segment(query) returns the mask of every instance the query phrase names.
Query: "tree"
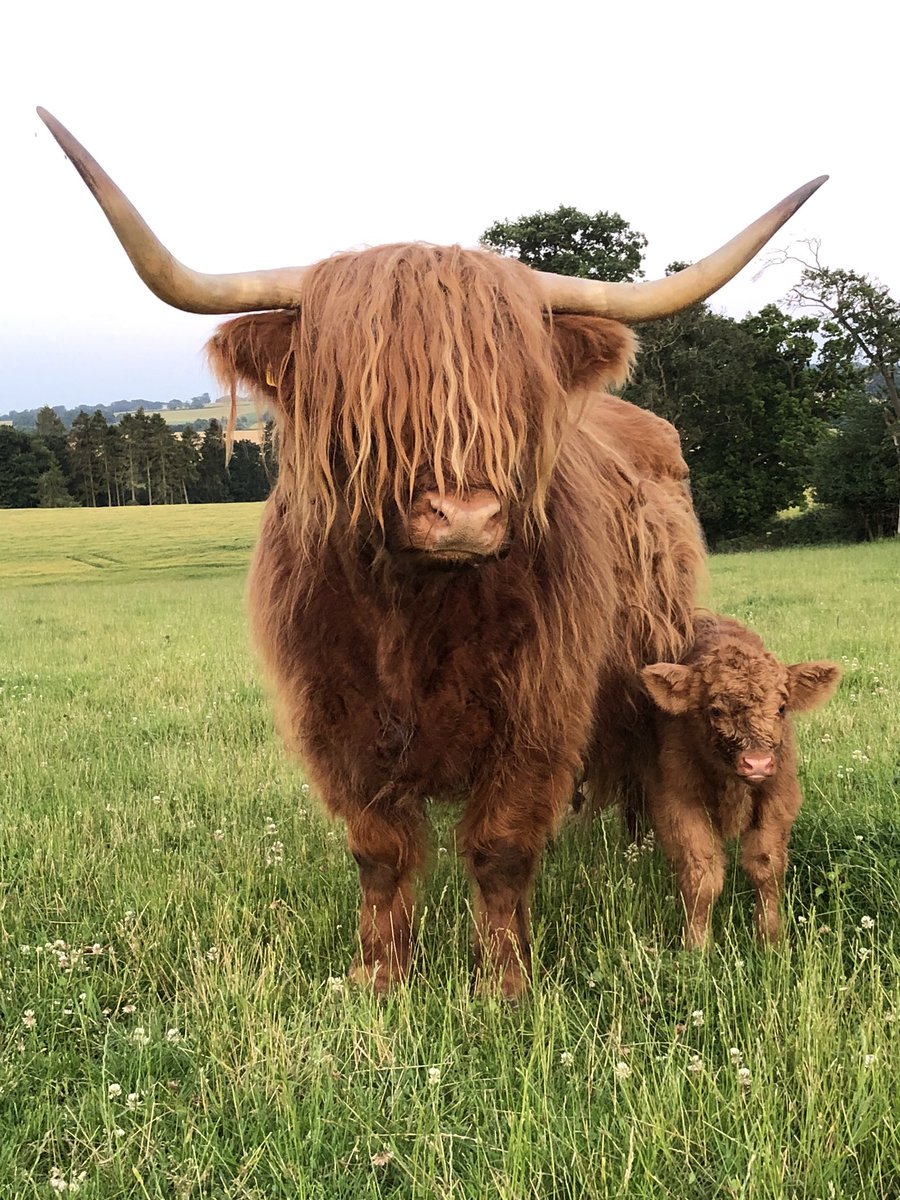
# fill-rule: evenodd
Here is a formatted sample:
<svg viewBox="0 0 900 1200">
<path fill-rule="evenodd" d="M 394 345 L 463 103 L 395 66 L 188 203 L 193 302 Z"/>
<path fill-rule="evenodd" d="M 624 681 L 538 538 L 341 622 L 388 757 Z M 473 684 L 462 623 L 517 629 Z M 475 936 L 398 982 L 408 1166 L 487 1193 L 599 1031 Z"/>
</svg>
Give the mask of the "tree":
<svg viewBox="0 0 900 1200">
<path fill-rule="evenodd" d="M 5 426 L 0 426 L 0 508 L 28 508 L 37 507 L 40 501 L 39 480 L 51 467 L 54 460 L 50 452 L 39 439 L 25 432 Z"/>
<path fill-rule="evenodd" d="M 68 490 L 65 477 L 58 460 L 54 455 L 49 466 L 37 479 L 37 492 L 38 506 L 43 508 L 76 507 L 78 502 L 73 499 Z"/>
<path fill-rule="evenodd" d="M 256 443 L 248 440 L 240 440 L 235 443 L 228 470 L 229 499 L 239 502 L 259 501 L 266 499 L 270 490 L 270 482 L 266 472 L 260 448 Z"/>
<path fill-rule="evenodd" d="M 603 212 L 589 215 L 571 207 L 561 206 L 554 212 L 538 212 L 511 222 L 497 222 L 483 233 L 481 243 L 508 256 L 515 257 L 536 269 L 564 275 L 618 281 L 632 280 L 642 275 L 641 264 L 647 241 L 643 234 L 633 230 L 619 214 Z"/>
<path fill-rule="evenodd" d="M 191 502 L 208 503 L 217 503 L 229 499 L 225 462 L 225 444 L 221 424 L 213 418 L 203 436 L 200 447 L 200 456 L 194 481 L 188 492 Z"/>
<path fill-rule="evenodd" d="M 77 494 L 81 495 L 87 505 L 96 506 L 98 493 L 102 479 L 102 469 L 101 458 L 103 442 L 103 431 L 97 421 L 82 410 L 73 422 L 68 441 L 73 473 L 73 481 Z M 101 414 L 97 413 L 103 423 L 105 430 L 105 421 Z"/>
<path fill-rule="evenodd" d="M 883 418 L 882 401 L 860 386 L 849 391 L 843 399 L 842 412 L 815 453 L 811 480 L 818 500 L 839 510 L 849 520 L 859 540 L 887 536 L 897 527 L 897 508 L 900 503 L 900 481 L 896 468 L 895 448 Z"/>
<path fill-rule="evenodd" d="M 641 326 L 642 350 L 632 382 L 625 389 L 626 398 L 670 420 L 678 428 L 689 469 L 697 514 L 711 543 L 763 531 L 779 509 L 799 502 L 809 481 L 811 450 L 824 433 L 828 396 L 814 363 L 817 347 L 813 334 L 818 322 L 809 318 L 794 320 L 772 305 L 740 322 L 710 312 L 706 305 L 697 305 L 679 314 Z"/>
<path fill-rule="evenodd" d="M 883 284 L 857 272 L 825 267 L 820 260 L 821 246 L 817 238 L 804 241 L 806 252 L 797 255 L 786 251 L 774 258 L 772 262 L 794 262 L 801 266 L 801 280 L 790 291 L 788 301 L 794 308 L 812 311 L 822 318 L 826 339 L 822 353 L 824 364 L 840 371 L 861 363 L 868 369 L 868 388 L 872 396 L 881 402 L 881 416 L 894 448 L 896 469 L 900 477 L 900 304 Z M 899 509 L 896 531 L 900 534 L 900 513 Z M 874 435 L 875 426 L 868 422 Z"/>
</svg>

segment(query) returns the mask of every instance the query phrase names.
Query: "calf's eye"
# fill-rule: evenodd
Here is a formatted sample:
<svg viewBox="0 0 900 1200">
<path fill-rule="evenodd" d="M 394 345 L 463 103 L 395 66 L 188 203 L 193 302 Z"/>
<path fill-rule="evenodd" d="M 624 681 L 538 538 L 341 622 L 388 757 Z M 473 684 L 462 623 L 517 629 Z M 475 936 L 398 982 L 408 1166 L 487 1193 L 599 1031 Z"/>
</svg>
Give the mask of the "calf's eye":
<svg viewBox="0 0 900 1200">
<path fill-rule="evenodd" d="M 724 711 L 721 707 L 715 706 L 710 706 L 709 710 L 709 714 L 712 718 L 716 719 L 720 718 L 724 716 Z"/>
<path fill-rule="evenodd" d="M 782 704 L 779 708 L 778 712 L 779 716 L 784 716 L 786 712 L 786 704 Z"/>
</svg>

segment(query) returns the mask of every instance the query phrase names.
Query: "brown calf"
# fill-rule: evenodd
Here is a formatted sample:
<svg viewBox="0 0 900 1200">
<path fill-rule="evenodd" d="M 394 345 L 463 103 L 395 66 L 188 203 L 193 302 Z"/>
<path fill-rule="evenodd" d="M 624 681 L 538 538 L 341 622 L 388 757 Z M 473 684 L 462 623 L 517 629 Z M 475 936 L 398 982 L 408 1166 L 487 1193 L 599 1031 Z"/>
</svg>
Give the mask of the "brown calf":
<svg viewBox="0 0 900 1200">
<path fill-rule="evenodd" d="M 796 740 L 789 713 L 814 709 L 831 698 L 841 677 L 840 669 L 831 662 L 808 662 L 785 666 L 769 653 L 757 635 L 735 620 L 711 614 L 697 618 L 694 644 L 680 663 L 657 663 L 642 670 L 643 683 L 656 705 L 656 755 L 646 770 L 647 810 L 664 850 L 675 867 L 685 909 L 685 947 L 695 949 L 708 941 L 711 910 L 723 887 L 727 839 L 741 837 L 741 863 L 757 892 L 755 919 L 758 936 L 763 943 L 775 942 L 780 932 L 779 899 L 787 867 L 789 838 L 803 799 L 797 776 Z"/>
</svg>

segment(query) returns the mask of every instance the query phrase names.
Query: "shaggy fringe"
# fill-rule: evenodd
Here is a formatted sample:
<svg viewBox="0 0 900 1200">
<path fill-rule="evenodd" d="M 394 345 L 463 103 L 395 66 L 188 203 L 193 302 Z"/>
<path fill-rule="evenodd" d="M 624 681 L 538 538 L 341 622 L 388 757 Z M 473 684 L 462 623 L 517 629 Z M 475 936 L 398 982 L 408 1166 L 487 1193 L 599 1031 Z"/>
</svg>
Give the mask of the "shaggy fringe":
<svg viewBox="0 0 900 1200">
<path fill-rule="evenodd" d="M 264 377 L 274 389 L 283 423 L 278 491 L 294 521 L 301 550 L 311 562 L 340 516 L 352 530 L 384 532 L 390 506 L 407 509 L 417 486 L 491 488 L 503 501 L 524 507 L 524 523 L 529 534 L 545 529 L 547 493 L 566 418 L 566 395 L 555 367 L 552 333 L 530 271 L 517 262 L 484 252 L 406 243 L 335 256 L 310 268 L 300 314 L 277 314 L 290 321 L 289 350 L 277 363 L 268 358 L 268 339 L 241 325 L 241 360 L 225 325 L 209 347 L 213 369 L 234 390 L 238 378 L 258 387 Z"/>
</svg>

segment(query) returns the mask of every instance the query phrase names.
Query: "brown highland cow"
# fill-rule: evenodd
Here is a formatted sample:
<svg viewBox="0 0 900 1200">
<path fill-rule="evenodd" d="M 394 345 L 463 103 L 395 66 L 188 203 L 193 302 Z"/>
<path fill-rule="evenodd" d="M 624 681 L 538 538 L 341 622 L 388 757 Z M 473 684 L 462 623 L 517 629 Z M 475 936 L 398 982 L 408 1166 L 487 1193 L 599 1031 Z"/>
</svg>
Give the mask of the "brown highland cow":
<svg viewBox="0 0 900 1200">
<path fill-rule="evenodd" d="M 457 247 L 395 245 L 331 258 L 314 266 L 220 276 L 202 275 L 175 261 L 92 157 L 48 113 L 40 113 L 97 198 L 144 281 L 165 301 L 194 312 L 253 313 L 224 325 L 209 346 L 214 367 L 233 390 L 244 385 L 276 406 L 279 417 L 281 473 L 266 510 L 252 572 L 250 604 L 256 639 L 278 696 L 282 727 L 329 811 L 344 820 L 362 889 L 360 951 L 352 973 L 382 991 L 407 974 L 413 930 L 414 877 L 425 861 L 427 800 L 461 801 L 459 841 L 475 882 L 481 960 L 507 996 L 521 992 L 529 969 L 528 898 L 539 860 L 583 771 L 601 791 L 623 779 L 643 697 L 638 670 L 649 662 L 679 658 L 692 638 L 692 614 L 703 551 L 675 430 L 657 418 L 604 393 L 626 378 L 635 347 L 629 324 L 674 312 L 709 295 L 740 269 L 823 180 L 803 187 L 709 258 L 663 280 L 621 285 L 535 273 L 516 261 Z"/>
<path fill-rule="evenodd" d="M 675 868 L 685 910 L 684 944 L 691 949 L 707 943 L 712 908 L 723 887 L 726 860 L 725 841 L 740 837 L 741 864 L 757 892 L 755 923 L 761 942 L 774 943 L 780 932 L 779 900 L 787 867 L 789 838 L 802 803 L 795 736 L 790 714 L 819 707 L 833 695 L 842 674 L 831 662 L 806 662 L 784 667 L 766 648 L 759 637 L 736 620 L 707 613 L 696 618 L 693 645 L 678 663 L 662 662 L 644 668 L 643 681 L 656 706 L 656 751 L 645 771 L 648 813 L 665 852 Z"/>
</svg>

